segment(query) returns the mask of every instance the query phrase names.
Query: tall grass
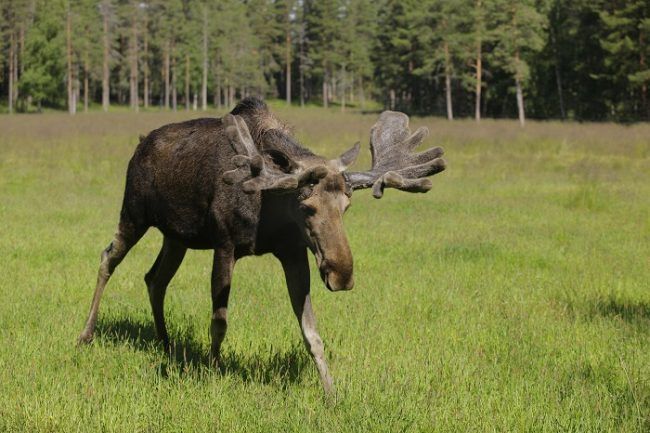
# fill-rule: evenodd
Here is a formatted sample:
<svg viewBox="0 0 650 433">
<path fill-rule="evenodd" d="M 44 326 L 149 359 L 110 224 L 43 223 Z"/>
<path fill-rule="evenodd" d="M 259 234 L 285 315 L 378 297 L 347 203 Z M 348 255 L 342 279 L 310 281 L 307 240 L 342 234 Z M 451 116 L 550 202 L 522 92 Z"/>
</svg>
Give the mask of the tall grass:
<svg viewBox="0 0 650 433">
<path fill-rule="evenodd" d="M 72 118 L 64 114 L 0 117 L 0 256 L 3 262 L 0 295 L 0 431 L 518 431 L 649 431 L 650 419 L 650 125 L 531 123 L 523 130 L 511 121 L 446 121 L 429 118 L 412 118 L 413 127 L 426 124 L 432 132 L 426 144 L 445 146 L 449 170 L 433 178 L 434 189 L 425 196 L 389 191 L 381 201 L 357 191 L 345 221 L 355 260 L 355 290 L 335 295 L 324 290 L 316 273 L 312 275 L 314 304 L 338 391 L 337 402 L 329 405 L 322 397 L 317 375 L 301 343 L 279 266 L 272 257 L 247 258 L 237 263 L 231 300 L 229 333 L 224 344 L 224 373 L 208 369 L 210 252 L 190 252 L 168 291 L 167 314 L 175 352 L 168 358 L 156 343 L 143 277 L 161 245 L 160 235 L 152 230 L 125 259 L 106 289 L 95 344 L 79 351 L 73 344 L 87 313 L 101 250 L 110 239 L 117 222 L 126 166 L 140 135 L 166 123 L 192 117 L 195 113 L 93 113 Z M 318 153 L 334 157 L 358 140 L 365 144 L 377 115 L 277 108 L 278 115 L 293 125 L 300 140 Z M 371 159 L 366 151 L 356 167 L 365 168 Z"/>
</svg>

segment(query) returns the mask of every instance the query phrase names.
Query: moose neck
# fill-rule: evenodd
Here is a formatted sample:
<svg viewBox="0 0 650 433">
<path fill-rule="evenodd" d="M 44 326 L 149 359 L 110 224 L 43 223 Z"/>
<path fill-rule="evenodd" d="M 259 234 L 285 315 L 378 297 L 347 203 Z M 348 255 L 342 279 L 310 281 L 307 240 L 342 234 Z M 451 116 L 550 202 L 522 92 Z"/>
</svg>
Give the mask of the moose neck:
<svg viewBox="0 0 650 433">
<path fill-rule="evenodd" d="M 279 253 L 285 249 L 292 249 L 302 246 L 306 246 L 297 225 L 294 220 L 292 211 L 295 199 L 291 194 L 280 194 L 269 192 L 261 192 L 261 205 L 260 216 L 256 239 L 255 254 L 259 255 L 267 253 Z"/>
</svg>

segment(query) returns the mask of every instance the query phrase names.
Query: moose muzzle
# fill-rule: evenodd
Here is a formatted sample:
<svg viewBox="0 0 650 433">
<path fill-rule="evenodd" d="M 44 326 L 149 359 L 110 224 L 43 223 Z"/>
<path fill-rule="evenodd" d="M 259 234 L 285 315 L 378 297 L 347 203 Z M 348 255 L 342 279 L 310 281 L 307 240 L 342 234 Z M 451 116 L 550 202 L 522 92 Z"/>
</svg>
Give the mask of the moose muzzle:
<svg viewBox="0 0 650 433">
<path fill-rule="evenodd" d="M 354 287 L 353 268 L 351 256 L 348 262 L 333 262 L 326 259 L 321 262 L 319 269 L 321 277 L 326 286 L 331 291 L 350 290 Z"/>
</svg>

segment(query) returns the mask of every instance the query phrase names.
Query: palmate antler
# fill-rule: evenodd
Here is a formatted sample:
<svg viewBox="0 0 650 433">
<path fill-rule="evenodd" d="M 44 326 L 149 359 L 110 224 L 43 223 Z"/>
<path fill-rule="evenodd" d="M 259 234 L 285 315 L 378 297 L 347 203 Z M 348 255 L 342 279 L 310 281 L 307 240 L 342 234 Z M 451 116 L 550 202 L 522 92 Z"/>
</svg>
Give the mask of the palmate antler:
<svg viewBox="0 0 650 433">
<path fill-rule="evenodd" d="M 429 132 L 426 127 L 421 127 L 412 134 L 409 128 L 409 117 L 403 113 L 391 111 L 384 111 L 371 130 L 370 144 L 372 155 L 372 167 L 370 171 L 362 172 L 345 172 L 344 175 L 348 184 L 352 190 L 368 188 L 372 187 L 374 198 L 381 198 L 385 188 L 394 188 L 409 192 L 427 192 L 432 186 L 432 182 L 426 178 L 445 170 L 446 163 L 441 157 L 444 153 L 442 148 L 437 147 L 418 153 L 412 153 L 413 149 L 420 145 Z"/>
<path fill-rule="evenodd" d="M 237 168 L 224 173 L 223 178 L 224 182 L 231 185 L 241 182 L 243 191 L 250 194 L 261 190 L 288 191 L 295 190 L 307 184 L 316 182 L 327 175 L 327 168 L 323 166 L 315 166 L 304 170 L 292 161 L 287 161 L 286 167 L 291 167 L 287 171 L 283 171 L 268 163 L 255 145 L 248 128 L 243 118 L 237 115 L 227 114 L 222 119 L 227 137 L 237 154 L 232 158 L 232 162 Z"/>
</svg>

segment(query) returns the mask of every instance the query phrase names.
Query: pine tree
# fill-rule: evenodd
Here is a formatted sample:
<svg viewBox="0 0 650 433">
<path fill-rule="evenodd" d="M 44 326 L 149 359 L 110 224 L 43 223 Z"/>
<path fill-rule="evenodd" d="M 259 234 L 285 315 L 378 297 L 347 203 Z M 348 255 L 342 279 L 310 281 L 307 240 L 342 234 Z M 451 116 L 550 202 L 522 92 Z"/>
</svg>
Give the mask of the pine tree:
<svg viewBox="0 0 650 433">
<path fill-rule="evenodd" d="M 455 77 L 457 65 L 459 65 L 462 51 L 462 16 L 457 13 L 457 4 L 443 0 L 425 0 L 414 12 L 413 20 L 416 27 L 419 28 L 418 39 L 426 54 L 422 62 L 422 66 L 414 72 L 421 74 L 443 75 L 445 82 L 445 93 L 446 111 L 448 120 L 453 120 L 452 81 Z"/>
<path fill-rule="evenodd" d="M 175 110 L 177 107 L 177 78 L 178 72 L 177 68 L 179 51 L 178 46 L 184 18 L 183 8 L 183 4 L 181 0 L 151 0 L 150 7 L 151 24 L 155 37 L 152 41 L 158 51 L 160 56 L 161 80 L 161 98 L 163 107 L 167 109 L 171 107 Z"/>
<path fill-rule="evenodd" d="M 112 0 L 101 0 L 99 7 L 100 13 L 102 20 L 102 107 L 104 112 L 107 112 L 110 106 L 110 70 L 113 57 L 112 53 L 114 44 L 113 30 L 115 21 L 115 8 Z"/>
<path fill-rule="evenodd" d="M 197 1 L 194 6 L 194 13 L 195 21 L 200 22 L 201 36 L 201 108 L 204 112 L 207 108 L 208 78 L 209 68 L 209 62 L 208 51 L 210 43 L 210 20 L 212 17 L 212 10 L 210 4 L 206 1 Z"/>
<path fill-rule="evenodd" d="M 416 49 L 417 45 L 417 30 L 411 23 L 411 19 L 419 3 L 414 0 L 403 1 L 399 0 L 389 0 L 384 7 L 380 8 L 378 20 L 380 31 L 377 40 L 378 46 L 373 57 L 377 75 L 377 80 L 383 93 L 382 99 L 388 102 L 384 104 L 392 110 L 399 108 L 404 109 L 409 108 L 412 94 L 411 83 L 418 53 Z"/>
<path fill-rule="evenodd" d="M 244 39 L 242 41 L 254 48 L 255 51 L 247 61 L 257 58 L 257 69 L 262 73 L 263 83 L 256 78 L 257 83 L 254 87 L 273 89 L 275 96 L 280 96 L 274 77 L 282 70 L 281 66 L 285 64 L 287 19 L 291 6 L 291 0 L 280 0 L 276 1 L 264 0 L 249 0 L 246 5 L 245 13 L 246 13 L 245 27 L 240 29 L 233 29 L 237 34 L 241 34 Z"/>
<path fill-rule="evenodd" d="M 77 60 L 83 72 L 83 99 L 84 111 L 87 113 L 90 101 L 90 82 L 91 78 L 98 75 L 100 60 L 99 52 L 100 54 L 101 37 L 100 28 L 97 24 L 102 20 L 95 0 L 78 0 L 74 5 L 76 19 L 74 24 L 73 39 L 75 40 Z"/>
<path fill-rule="evenodd" d="M 20 90 L 19 81 L 24 70 L 25 36 L 33 17 L 35 5 L 35 0 L 12 0 L 4 2 L 0 11 L 0 15 L 3 19 L 0 23 L 0 33 L 7 41 L 8 50 L 7 54 L 8 96 L 8 107 L 10 114 L 14 111 L 19 101 Z"/>
<path fill-rule="evenodd" d="M 472 31 L 468 34 L 470 42 L 469 46 L 470 48 L 469 52 L 474 54 L 469 56 L 475 60 L 472 66 L 474 70 L 475 102 L 475 120 L 478 122 L 481 118 L 481 99 L 483 83 L 483 55 L 484 45 L 488 37 L 488 31 L 486 21 L 486 13 L 485 0 L 474 0 L 471 10 L 470 16 L 472 20 Z"/>
<path fill-rule="evenodd" d="M 328 106 L 330 100 L 333 96 L 333 72 L 337 70 L 337 56 L 335 48 L 335 42 L 341 35 L 340 5 L 338 0 L 321 0 L 317 1 L 305 0 L 306 4 L 307 46 L 307 54 L 315 66 L 310 71 L 311 77 L 320 80 L 322 87 L 322 102 L 324 107 Z"/>
<path fill-rule="evenodd" d="M 350 99 L 353 103 L 358 88 L 362 106 L 365 102 L 365 89 L 372 79 L 374 70 L 371 56 L 377 36 L 377 20 L 378 8 L 376 2 L 368 0 L 347 1 L 346 12 L 346 19 L 344 23 L 344 31 L 348 54 L 348 70 L 350 74 L 349 81 Z"/>
<path fill-rule="evenodd" d="M 59 107 L 64 105 L 63 95 L 64 95 L 66 72 L 66 37 L 65 33 L 66 11 L 66 5 L 65 0 L 41 0 L 36 4 L 34 22 L 25 37 L 24 72 L 20 79 L 20 86 L 22 92 L 31 96 L 40 110 L 41 105 L 46 102 L 52 106 Z"/>
<path fill-rule="evenodd" d="M 614 110 L 619 118 L 629 118 L 639 115 L 648 119 L 650 115 L 648 103 L 647 87 L 650 80 L 650 70 L 647 61 L 650 50 L 647 40 L 650 35 L 650 3 L 644 0 L 633 0 L 622 3 L 611 10 L 600 11 L 600 17 L 606 30 L 600 44 L 606 52 L 605 65 L 608 69 L 608 74 L 603 77 L 608 83 L 611 89 L 623 90 L 609 95 L 612 100 Z M 636 94 L 631 98 L 618 96 L 627 94 Z"/>
<path fill-rule="evenodd" d="M 143 105 L 144 109 L 148 108 L 150 104 L 150 76 L 151 72 L 150 65 L 151 61 L 150 50 L 150 27 L 151 23 L 150 18 L 152 6 L 151 1 L 140 1 L 140 7 L 142 10 L 142 25 L 140 26 L 140 30 L 142 42 L 141 65 L 143 80 Z"/>
<path fill-rule="evenodd" d="M 131 108 L 138 113 L 139 110 L 139 51 L 140 41 L 139 30 L 142 25 L 141 21 L 142 3 L 138 0 L 128 0 L 123 6 L 123 31 L 128 42 L 128 53 L 127 58 L 129 74 L 129 103 Z"/>
<path fill-rule="evenodd" d="M 261 95 L 267 90 L 267 80 L 265 64 L 270 60 L 263 57 L 270 55 L 262 51 L 258 38 L 253 29 L 246 5 L 234 0 L 221 3 L 216 15 L 218 19 L 215 23 L 215 42 L 218 52 L 219 63 L 217 66 L 219 85 L 223 88 L 224 102 L 228 107 L 234 105 L 237 93 L 242 97 L 252 94 Z"/>
<path fill-rule="evenodd" d="M 494 57 L 503 69 L 514 78 L 519 121 L 522 128 L 525 123 L 525 115 L 523 89 L 530 76 L 528 64 L 525 57 L 542 49 L 544 44 L 546 23 L 545 16 L 538 12 L 536 8 L 535 0 L 500 0 L 495 9 L 499 11 L 500 24 L 496 30 L 496 37 L 497 41 L 494 52 Z"/>
</svg>

